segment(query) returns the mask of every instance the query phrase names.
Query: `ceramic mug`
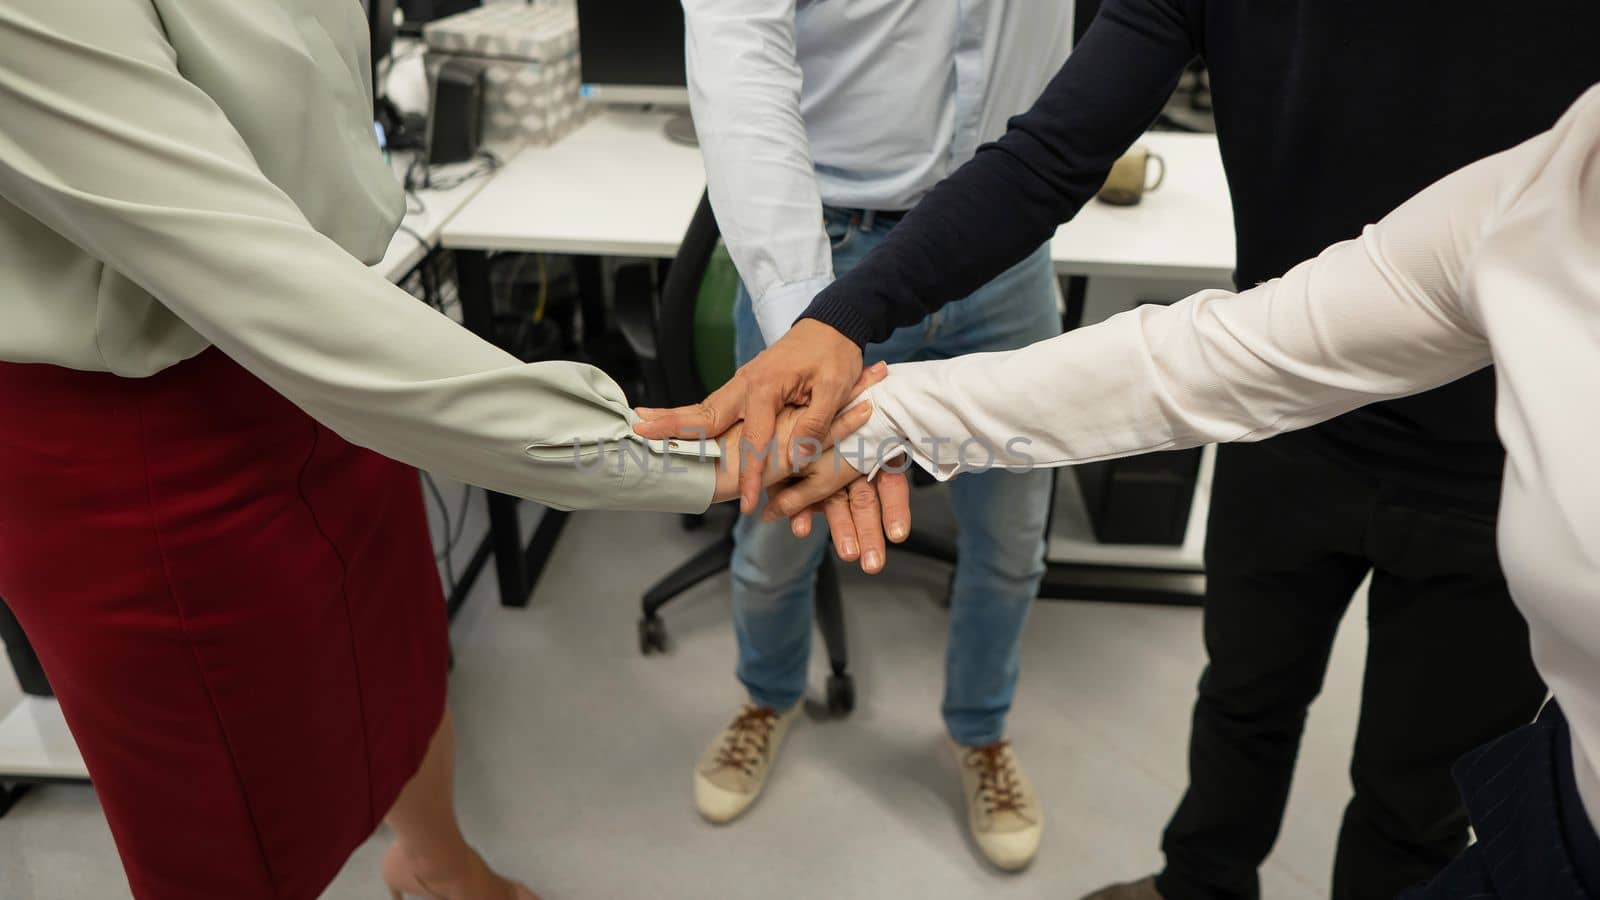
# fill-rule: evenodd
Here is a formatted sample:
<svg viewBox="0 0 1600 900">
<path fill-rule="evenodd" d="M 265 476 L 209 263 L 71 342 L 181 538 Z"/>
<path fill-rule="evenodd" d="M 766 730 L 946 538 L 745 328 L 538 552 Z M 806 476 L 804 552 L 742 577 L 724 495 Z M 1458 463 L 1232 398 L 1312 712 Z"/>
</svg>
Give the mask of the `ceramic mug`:
<svg viewBox="0 0 1600 900">
<path fill-rule="evenodd" d="M 1165 179 L 1166 169 L 1163 158 L 1141 145 L 1136 145 L 1120 158 L 1112 167 L 1105 182 L 1098 195 L 1099 199 L 1109 204 L 1127 206 L 1135 205 L 1141 202 L 1144 193 L 1158 189 Z M 1150 181 L 1150 171 L 1153 163 L 1156 170 L 1154 181 Z"/>
</svg>

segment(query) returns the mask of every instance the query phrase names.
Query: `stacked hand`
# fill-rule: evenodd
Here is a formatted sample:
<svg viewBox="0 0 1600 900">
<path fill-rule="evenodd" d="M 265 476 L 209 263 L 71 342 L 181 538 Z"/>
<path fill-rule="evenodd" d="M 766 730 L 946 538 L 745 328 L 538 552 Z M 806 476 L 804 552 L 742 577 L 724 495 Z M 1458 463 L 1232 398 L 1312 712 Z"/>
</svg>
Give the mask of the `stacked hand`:
<svg viewBox="0 0 1600 900">
<path fill-rule="evenodd" d="M 688 439 L 717 434 L 724 449 L 724 466 L 718 481 L 718 499 L 732 499 L 735 484 L 743 513 L 756 513 L 762 488 L 792 479 L 800 469 L 798 482 L 774 493 L 765 517 L 787 516 L 797 537 L 810 534 L 813 513 L 821 512 L 828 521 L 837 553 L 847 561 L 861 560 L 865 572 L 880 572 L 885 558 L 885 535 L 896 543 L 908 537 L 910 524 L 908 483 L 903 473 L 886 471 L 871 481 L 861 475 L 834 446 L 867 422 L 872 410 L 864 403 L 844 409 L 850 399 L 888 374 L 881 364 L 863 372 L 861 348 L 829 326 L 808 318 L 797 323 L 785 336 L 739 370 L 731 380 L 700 404 L 669 410 L 640 409 L 636 432 L 649 439 Z"/>
<path fill-rule="evenodd" d="M 839 472 L 838 478 L 854 481 L 862 476 L 839 455 L 836 445 L 866 423 L 872 412 L 871 402 L 861 401 L 835 417 L 821 441 L 800 438 L 797 434 L 800 417 L 798 410 L 786 409 L 776 419 L 773 440 L 765 447 L 757 446 L 748 436 L 749 430 L 739 421 L 712 440 L 718 445 L 720 452 L 713 502 L 725 502 L 739 497 L 744 475 L 759 471 L 764 485 L 775 490 L 786 483 L 821 481 L 823 472 Z M 638 412 L 643 420 L 639 427 L 656 420 L 663 412 L 641 407 Z M 770 521 L 779 517 L 769 507 L 765 518 Z M 797 508 L 803 512 L 812 504 Z"/>
</svg>

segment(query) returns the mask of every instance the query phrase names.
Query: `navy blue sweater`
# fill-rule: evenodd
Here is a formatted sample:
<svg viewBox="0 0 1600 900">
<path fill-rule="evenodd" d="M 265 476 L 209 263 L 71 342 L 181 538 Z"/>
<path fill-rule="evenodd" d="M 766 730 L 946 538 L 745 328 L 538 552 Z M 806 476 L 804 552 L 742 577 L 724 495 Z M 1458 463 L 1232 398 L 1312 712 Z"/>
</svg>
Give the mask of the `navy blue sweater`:
<svg viewBox="0 0 1600 900">
<path fill-rule="evenodd" d="M 1238 286 L 1247 287 L 1279 275 L 1331 244 L 1347 239 L 1441 176 L 1547 129 L 1584 89 L 1600 80 L 1600 0 L 1456 0 L 1109 0 L 1033 109 L 1013 119 L 1008 132 L 932 191 L 891 233 L 879 249 L 817 297 L 806 313 L 863 344 L 884 340 L 890 332 L 970 293 L 1040 246 L 1097 191 L 1112 163 L 1148 129 L 1189 60 L 1201 55 L 1210 70 L 1218 134 L 1235 212 Z M 1487 370 L 1418 397 L 1375 404 L 1291 437 L 1378 477 L 1492 509 L 1497 496 L 1504 455 L 1493 432 L 1493 378 Z"/>
</svg>

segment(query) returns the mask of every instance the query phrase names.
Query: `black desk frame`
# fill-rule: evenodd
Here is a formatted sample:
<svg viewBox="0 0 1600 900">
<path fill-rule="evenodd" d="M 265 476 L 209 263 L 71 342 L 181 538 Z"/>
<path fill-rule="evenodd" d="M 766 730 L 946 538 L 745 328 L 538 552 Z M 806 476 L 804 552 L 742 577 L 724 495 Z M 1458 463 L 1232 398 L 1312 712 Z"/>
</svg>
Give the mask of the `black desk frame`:
<svg viewBox="0 0 1600 900">
<path fill-rule="evenodd" d="M 564 511 L 546 508 L 528 544 L 523 544 L 518 497 L 486 490 L 490 531 L 479 545 L 449 597 L 448 606 L 452 619 L 461 608 L 491 554 L 494 558 L 501 605 L 516 608 L 526 607 L 570 514 Z M 463 324 L 475 334 L 493 343 L 494 315 L 488 251 L 476 250 L 455 250 L 454 254 Z M 577 266 L 579 290 L 587 312 L 599 293 L 599 258 L 587 257 L 590 262 Z"/>
</svg>

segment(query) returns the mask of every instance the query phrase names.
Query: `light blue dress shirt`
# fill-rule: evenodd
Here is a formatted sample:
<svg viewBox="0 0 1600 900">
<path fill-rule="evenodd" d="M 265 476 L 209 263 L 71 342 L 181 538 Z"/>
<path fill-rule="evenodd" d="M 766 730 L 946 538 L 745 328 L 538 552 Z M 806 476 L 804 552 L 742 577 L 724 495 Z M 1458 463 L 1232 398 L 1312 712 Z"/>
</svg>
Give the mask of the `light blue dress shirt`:
<svg viewBox="0 0 1600 900">
<path fill-rule="evenodd" d="M 980 144 L 1001 135 L 1008 118 L 1028 108 L 1065 59 L 1072 37 L 1073 3 L 1069 0 L 685 0 L 690 98 L 720 228 L 752 298 L 763 335 L 770 344 L 778 339 L 833 277 L 830 243 L 822 221 L 822 205 L 890 211 L 909 209 L 940 180 L 972 156 Z"/>
</svg>

